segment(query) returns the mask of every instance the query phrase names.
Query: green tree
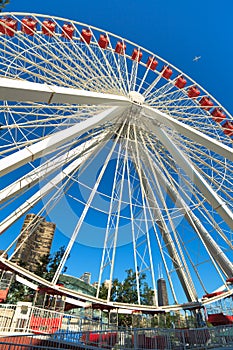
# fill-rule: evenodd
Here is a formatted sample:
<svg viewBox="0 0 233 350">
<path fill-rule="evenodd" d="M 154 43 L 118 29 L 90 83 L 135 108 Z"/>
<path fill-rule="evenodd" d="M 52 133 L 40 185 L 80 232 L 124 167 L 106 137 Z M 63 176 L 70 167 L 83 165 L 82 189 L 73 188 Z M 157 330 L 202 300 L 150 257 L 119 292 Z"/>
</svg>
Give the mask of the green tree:
<svg viewBox="0 0 233 350">
<path fill-rule="evenodd" d="M 51 281 L 58 267 L 65 250 L 65 247 L 63 246 L 57 251 L 52 255 L 46 255 L 42 256 L 40 260 L 37 264 L 38 266 L 35 272 L 35 274 L 49 281 Z M 18 301 L 30 301 L 33 299 L 35 291 L 24 285 L 16 281 L 11 284 L 7 299 L 7 303 L 15 303 Z M 22 261 L 18 264 L 22 267 L 27 268 L 27 264 Z M 65 266 L 62 272 L 65 273 L 67 268 Z"/>
<path fill-rule="evenodd" d="M 63 256 L 65 251 L 65 247 L 63 245 L 61 248 L 52 255 L 46 255 L 42 256 L 40 261 L 36 264 L 38 264 L 37 271 L 36 269 L 35 274 L 49 281 L 51 281 L 58 267 Z M 65 273 L 68 267 L 64 267 L 61 273 Z"/>
<path fill-rule="evenodd" d="M 126 272 L 126 278 L 121 283 L 118 279 L 114 279 L 112 283 L 111 294 L 111 300 L 118 302 L 134 304 L 138 304 L 137 281 L 136 276 L 136 272 L 129 268 Z M 140 274 L 139 279 L 140 299 L 140 303 L 146 305 L 153 305 L 153 301 L 154 293 L 152 289 L 148 285 L 146 281 L 146 274 Z M 118 318 L 118 322 L 119 326 L 127 327 L 132 325 L 132 315 L 125 315 L 119 314 Z M 108 291 L 108 287 L 107 289 L 105 282 L 101 285 L 99 297 L 103 299 L 107 299 Z"/>
<path fill-rule="evenodd" d="M 10 0 L 0 0 L 0 12 L 2 12 L 2 11 L 5 7 L 7 5 L 10 3 Z"/>
</svg>

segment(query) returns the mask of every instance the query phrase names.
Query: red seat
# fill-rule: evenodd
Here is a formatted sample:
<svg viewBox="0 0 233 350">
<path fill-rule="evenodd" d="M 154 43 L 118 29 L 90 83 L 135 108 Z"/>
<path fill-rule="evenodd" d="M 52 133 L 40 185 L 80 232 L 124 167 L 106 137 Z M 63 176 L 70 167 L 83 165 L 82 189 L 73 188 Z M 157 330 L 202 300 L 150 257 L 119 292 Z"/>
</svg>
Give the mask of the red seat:
<svg viewBox="0 0 233 350">
<path fill-rule="evenodd" d="M 152 70 L 155 70 L 158 64 L 157 60 L 152 57 L 149 57 L 146 64 L 148 65 L 146 66 Z"/>
<path fill-rule="evenodd" d="M 83 29 L 81 33 L 81 41 L 83 42 L 87 42 L 85 43 L 90 44 L 92 36 L 92 34 L 90 30 L 88 29 Z"/>
<path fill-rule="evenodd" d="M 5 17 L 0 19 L 0 33 L 13 37 L 15 34 L 16 29 L 17 31 L 17 20 L 14 19 L 10 17 Z"/>
<path fill-rule="evenodd" d="M 42 33 L 48 36 L 52 36 L 54 32 L 56 27 L 56 23 L 51 20 L 44 20 L 42 24 Z"/>
<path fill-rule="evenodd" d="M 67 39 L 71 39 L 73 38 L 74 30 L 75 30 L 72 24 L 64 24 L 62 28 L 62 35 L 61 33 L 62 37 L 63 37 Z"/>
<path fill-rule="evenodd" d="M 175 83 L 175 87 L 176 86 L 181 89 L 182 88 L 186 85 L 187 82 L 186 79 L 181 76 L 179 76 L 176 81 Z"/>
<path fill-rule="evenodd" d="M 131 55 L 132 60 L 138 60 L 136 61 L 140 62 L 142 58 L 142 54 L 143 55 L 141 51 L 140 51 L 135 48 L 133 51 L 132 56 Z"/>
<path fill-rule="evenodd" d="M 193 98 L 198 97 L 200 95 L 200 91 L 197 87 L 193 86 L 191 86 L 188 91 L 188 97 Z"/>
<path fill-rule="evenodd" d="M 199 102 L 200 104 L 203 108 L 204 109 L 208 111 L 209 110 L 210 110 L 213 105 L 213 103 L 210 99 L 209 97 L 205 96 L 204 97 L 203 96 Z"/>
<path fill-rule="evenodd" d="M 120 42 L 118 41 L 115 48 L 115 52 L 119 54 L 124 54 L 125 50 L 126 50 L 126 45 L 122 42 Z"/>
<path fill-rule="evenodd" d="M 219 108 L 215 108 L 211 113 L 211 114 L 213 117 L 214 121 L 218 122 L 216 123 L 221 123 L 226 117 L 226 116 Z"/>
<path fill-rule="evenodd" d="M 224 134 L 226 134 L 228 136 L 233 136 L 233 122 L 231 121 L 227 121 L 222 125 Z"/>
<path fill-rule="evenodd" d="M 162 76 L 166 79 L 168 80 L 168 78 L 169 80 L 172 74 L 173 73 L 171 68 L 164 66 L 162 70 Z"/>
<path fill-rule="evenodd" d="M 105 35 L 101 34 L 98 42 L 99 46 L 103 49 L 106 49 L 109 43 L 109 41 L 107 35 Z"/>
<path fill-rule="evenodd" d="M 36 30 L 37 21 L 34 19 L 30 17 L 26 17 L 22 19 L 21 31 L 25 34 L 30 35 L 28 36 L 33 36 L 35 34 Z"/>
</svg>

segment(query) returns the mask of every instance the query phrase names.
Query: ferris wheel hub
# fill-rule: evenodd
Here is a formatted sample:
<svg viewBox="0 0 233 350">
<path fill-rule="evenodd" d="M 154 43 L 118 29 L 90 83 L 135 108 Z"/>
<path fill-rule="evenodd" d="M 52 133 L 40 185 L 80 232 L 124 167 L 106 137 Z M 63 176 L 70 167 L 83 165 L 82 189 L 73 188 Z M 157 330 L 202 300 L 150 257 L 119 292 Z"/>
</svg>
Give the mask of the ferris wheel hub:
<svg viewBox="0 0 233 350">
<path fill-rule="evenodd" d="M 138 92 L 134 91 L 130 91 L 129 93 L 129 97 L 132 102 L 137 104 L 141 105 L 143 104 L 145 99 L 143 95 Z"/>
</svg>

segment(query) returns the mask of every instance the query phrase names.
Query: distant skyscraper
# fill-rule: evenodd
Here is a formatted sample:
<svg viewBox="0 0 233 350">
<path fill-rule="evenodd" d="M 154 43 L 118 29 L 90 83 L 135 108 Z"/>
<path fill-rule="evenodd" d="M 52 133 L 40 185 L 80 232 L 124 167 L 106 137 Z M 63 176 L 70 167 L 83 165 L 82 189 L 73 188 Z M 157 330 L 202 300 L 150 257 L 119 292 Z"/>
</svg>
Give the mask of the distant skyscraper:
<svg viewBox="0 0 233 350">
<path fill-rule="evenodd" d="M 81 280 L 88 284 L 90 284 L 91 278 L 91 273 L 87 272 L 85 272 L 80 278 Z"/>
<path fill-rule="evenodd" d="M 54 223 L 48 222 L 42 217 L 38 216 L 34 214 L 28 214 L 25 219 L 22 228 L 20 237 L 17 242 L 15 250 L 17 250 L 15 254 L 12 259 L 13 262 L 23 262 L 28 270 L 35 272 L 38 267 L 38 263 L 40 262 L 42 257 L 49 255 L 56 225 Z"/>
<path fill-rule="evenodd" d="M 165 279 L 161 278 L 160 277 L 157 281 L 158 300 L 158 306 L 168 305 L 168 297 L 166 283 Z"/>
</svg>

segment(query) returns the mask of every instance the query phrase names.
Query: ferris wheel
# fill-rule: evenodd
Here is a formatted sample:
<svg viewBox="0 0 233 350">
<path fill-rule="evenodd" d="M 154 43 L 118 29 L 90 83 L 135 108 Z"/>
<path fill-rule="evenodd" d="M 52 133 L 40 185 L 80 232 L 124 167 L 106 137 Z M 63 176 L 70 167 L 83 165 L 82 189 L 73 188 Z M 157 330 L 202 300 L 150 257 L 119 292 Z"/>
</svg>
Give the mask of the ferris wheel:
<svg viewBox="0 0 233 350">
<path fill-rule="evenodd" d="M 138 304 L 142 304 L 140 292 L 140 275 L 145 274 L 149 285 L 156 291 L 158 279 L 162 277 L 166 282 L 170 305 L 197 302 L 205 295 L 223 286 L 224 296 L 232 294 L 230 282 L 233 276 L 232 249 L 233 209 L 233 154 L 232 150 L 233 118 L 212 96 L 188 76 L 157 55 L 130 41 L 94 27 L 66 19 L 42 15 L 19 13 L 4 13 L 0 19 L 0 86 L 1 106 L 0 123 L 1 221 L 0 228 L 9 260 L 1 256 L 1 262 L 15 271 L 20 267 L 13 263 L 16 243 L 20 238 L 22 223 L 27 213 L 34 213 L 57 225 L 53 241 L 56 247 L 65 243 L 65 253 L 50 285 L 56 285 L 66 263 L 70 274 L 78 274 L 87 268 L 97 281 L 96 300 L 99 296 L 99 285 L 107 279 L 109 288 L 106 304 L 111 302 L 111 285 L 114 278 L 122 278 L 122 271 L 129 268 L 136 272 L 136 285 Z M 23 269 L 19 272 L 32 280 L 38 281 L 37 275 Z M 28 229 L 28 238 L 35 228 L 33 224 Z M 157 297 L 153 305 L 158 306 Z"/>
</svg>

